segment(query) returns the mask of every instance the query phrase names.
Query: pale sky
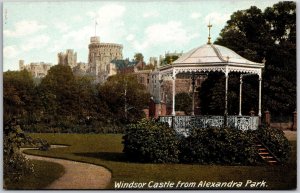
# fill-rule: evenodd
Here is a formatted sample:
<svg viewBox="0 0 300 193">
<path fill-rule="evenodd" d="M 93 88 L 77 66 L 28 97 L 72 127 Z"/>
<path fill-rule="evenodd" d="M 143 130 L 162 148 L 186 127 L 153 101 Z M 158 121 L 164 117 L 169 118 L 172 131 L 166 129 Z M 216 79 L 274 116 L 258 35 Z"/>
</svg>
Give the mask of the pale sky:
<svg viewBox="0 0 300 193">
<path fill-rule="evenodd" d="M 85 2 L 81 1 L 65 2 L 60 1 L 36 2 L 4 2 L 3 9 L 3 70 L 18 70 L 18 60 L 24 59 L 26 64 L 33 62 L 43 62 L 57 64 L 57 52 L 63 52 L 67 49 L 73 49 L 77 54 L 77 62 L 87 62 L 88 52 L 88 46 L 91 36 L 95 36 L 95 20 L 97 20 L 96 35 L 100 37 L 100 42 L 123 44 L 123 57 L 132 59 L 135 53 L 140 52 L 144 55 L 145 61 L 148 62 L 150 56 L 158 57 L 166 52 L 186 52 L 207 42 L 208 32 L 207 25 L 210 21 L 213 26 L 211 31 L 212 41 L 216 39 L 232 13 L 238 10 L 248 9 L 251 6 L 256 6 L 263 11 L 266 7 L 270 7 L 280 1 L 272 0 L 225 0 L 200 0 L 196 1 L 157 1 L 151 2 L 144 1 L 140 2 L 134 1 L 91 1 Z"/>
</svg>

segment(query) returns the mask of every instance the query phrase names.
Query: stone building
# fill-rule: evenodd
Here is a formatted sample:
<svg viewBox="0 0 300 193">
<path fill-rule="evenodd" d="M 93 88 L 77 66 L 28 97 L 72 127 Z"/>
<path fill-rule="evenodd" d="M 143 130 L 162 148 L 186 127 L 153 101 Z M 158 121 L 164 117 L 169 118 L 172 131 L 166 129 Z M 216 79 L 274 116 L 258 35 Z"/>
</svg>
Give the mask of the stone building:
<svg viewBox="0 0 300 193">
<path fill-rule="evenodd" d="M 159 65 L 158 64 L 158 60 L 157 57 L 150 57 L 149 60 L 149 64 L 151 64 L 155 66 Z"/>
<path fill-rule="evenodd" d="M 75 67 L 72 68 L 72 70 L 74 74 L 74 75 L 79 76 L 84 76 L 86 73 L 88 69 L 88 64 L 83 62 L 78 62 L 80 63 L 77 63 Z"/>
<path fill-rule="evenodd" d="M 52 64 L 50 63 L 38 62 L 40 63 L 31 63 L 26 65 L 24 61 L 25 60 L 19 60 L 19 69 L 21 70 L 25 70 L 25 69 L 31 73 L 34 78 L 41 78 L 47 75 L 48 70 L 52 67 Z"/>
<path fill-rule="evenodd" d="M 119 44 L 109 43 L 101 43 L 99 38 L 100 37 L 96 36 L 90 38 L 89 50 L 88 61 L 88 68 L 87 73 L 91 75 L 96 77 L 96 81 L 102 83 L 105 81 L 108 76 L 108 67 L 112 60 L 119 60 L 123 58 L 122 52 L 123 46 Z"/>
<path fill-rule="evenodd" d="M 167 112 L 168 113 L 172 112 L 169 110 L 170 111 L 167 110 L 171 108 L 172 96 L 172 79 L 170 78 L 165 78 L 164 82 L 159 81 L 159 70 L 155 70 L 149 74 L 149 91 L 154 103 L 159 104 L 161 103 L 166 104 Z M 175 94 L 182 93 L 187 93 L 191 95 L 192 95 L 192 79 L 188 77 L 177 77 L 176 80 Z M 197 89 L 195 89 L 195 97 L 194 95 L 195 101 L 195 113 L 198 114 L 200 113 L 200 103 Z M 206 77 L 204 76 L 200 76 L 196 78 L 195 83 L 195 88 L 200 88 L 202 84 L 206 79 Z M 158 100 L 161 99 L 161 101 Z"/>
<path fill-rule="evenodd" d="M 71 49 L 67 49 L 66 52 L 66 53 L 61 52 L 57 54 L 58 58 L 58 64 L 61 65 L 66 65 L 72 67 L 70 68 L 74 68 L 77 64 L 77 53 L 75 52 Z"/>
<path fill-rule="evenodd" d="M 113 74 L 110 72 L 111 75 L 120 74 L 130 74 L 135 75 L 139 83 L 144 85 L 147 92 L 150 92 L 150 86 L 149 88 L 150 78 L 150 73 L 153 71 L 150 69 L 145 69 L 146 66 L 145 62 L 141 61 L 137 62 L 138 61 L 129 61 L 128 57 L 127 59 L 123 60 L 112 60 L 110 65 L 111 69 L 114 69 L 114 74 Z"/>
</svg>

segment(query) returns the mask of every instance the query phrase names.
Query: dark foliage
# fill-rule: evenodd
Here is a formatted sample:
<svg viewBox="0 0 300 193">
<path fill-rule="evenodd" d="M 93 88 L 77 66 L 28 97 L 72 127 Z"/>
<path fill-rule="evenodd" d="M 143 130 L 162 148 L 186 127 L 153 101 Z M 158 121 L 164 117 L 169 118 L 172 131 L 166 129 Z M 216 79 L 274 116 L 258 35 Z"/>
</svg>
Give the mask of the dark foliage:
<svg viewBox="0 0 300 193">
<path fill-rule="evenodd" d="M 178 158 L 179 152 L 178 147 L 179 141 L 177 138 L 175 131 L 164 124 L 155 122 L 153 120 L 149 121 L 144 119 L 136 124 L 129 125 L 127 129 L 123 138 L 124 149 L 123 151 L 127 156 L 130 160 L 142 162 L 166 163 L 170 162 L 174 163 L 179 161 Z"/>
<path fill-rule="evenodd" d="M 182 92 L 183 93 L 179 93 L 175 95 L 175 109 L 178 111 L 183 111 L 188 115 L 192 110 L 192 98 L 188 93 Z"/>
<path fill-rule="evenodd" d="M 26 144 L 27 140 L 25 135 L 22 130 L 16 118 L 12 118 L 12 119 L 7 120 L 4 122 L 3 137 L 3 163 L 4 179 L 4 183 L 7 183 L 17 181 L 24 175 L 28 173 L 32 173 L 33 171 L 33 165 L 21 154 L 20 149 L 21 146 Z"/>
<path fill-rule="evenodd" d="M 247 165 L 256 163 L 259 160 L 257 152 L 253 144 L 253 135 L 249 132 L 242 132 L 238 130 L 234 129 L 226 128 L 208 128 L 204 129 L 194 129 L 189 137 L 182 139 L 180 149 L 181 153 L 179 158 L 185 163 L 190 163 L 213 164 L 238 164 Z"/>
<path fill-rule="evenodd" d="M 135 76 L 131 75 L 127 75 L 119 74 L 121 75 L 113 76 L 109 77 L 107 81 L 102 85 L 98 85 L 98 94 L 99 100 L 105 103 L 108 110 L 112 115 L 108 118 L 114 122 L 118 122 L 122 124 L 134 123 L 144 117 L 145 117 L 143 110 L 148 104 L 150 97 L 149 93 L 145 89 L 144 85 L 140 84 Z"/>
<path fill-rule="evenodd" d="M 110 77 L 104 85 L 96 85 L 91 77 L 85 76 L 78 77 L 74 76 L 69 66 L 58 65 L 51 67 L 46 76 L 40 80 L 40 84 L 35 84 L 31 74 L 27 71 L 9 71 L 4 73 L 4 121 L 16 116 L 21 117 L 20 122 L 26 132 L 52 132 L 75 133 L 123 133 L 122 127 L 126 124 L 134 122 L 144 117 L 143 109 L 147 104 L 149 96 L 142 84 L 139 84 L 136 78 L 132 76 L 120 76 Z M 127 92 L 125 97 L 124 93 L 125 88 Z M 123 82 L 126 78 L 127 85 Z M 127 108 L 125 112 L 125 102 Z"/>
</svg>

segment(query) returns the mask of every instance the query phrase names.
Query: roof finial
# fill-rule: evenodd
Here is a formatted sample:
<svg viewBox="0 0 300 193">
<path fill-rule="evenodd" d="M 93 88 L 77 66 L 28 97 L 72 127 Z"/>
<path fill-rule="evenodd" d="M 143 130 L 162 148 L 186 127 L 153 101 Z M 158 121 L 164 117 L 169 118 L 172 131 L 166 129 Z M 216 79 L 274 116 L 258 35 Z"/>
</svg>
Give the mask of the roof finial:
<svg viewBox="0 0 300 193">
<path fill-rule="evenodd" d="M 265 56 L 262 61 L 263 64 L 267 63 L 266 62 Z"/>
<path fill-rule="evenodd" d="M 212 25 L 210 24 L 210 20 L 209 23 L 207 27 L 209 28 L 209 33 L 208 40 L 207 44 L 211 44 L 210 39 L 211 41 L 210 32 Z"/>
</svg>

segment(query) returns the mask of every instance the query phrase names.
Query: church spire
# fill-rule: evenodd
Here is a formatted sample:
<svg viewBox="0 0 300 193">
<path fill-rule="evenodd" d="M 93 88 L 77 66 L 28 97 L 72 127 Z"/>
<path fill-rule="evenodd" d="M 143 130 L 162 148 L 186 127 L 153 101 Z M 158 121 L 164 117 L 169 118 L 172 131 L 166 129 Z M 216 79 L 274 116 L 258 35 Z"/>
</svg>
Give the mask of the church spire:
<svg viewBox="0 0 300 193">
<path fill-rule="evenodd" d="M 208 40 L 207 44 L 211 44 L 211 40 L 210 42 L 211 38 L 210 36 L 210 32 L 212 25 L 210 24 L 210 20 L 209 23 L 207 27 L 209 28 L 209 33 Z"/>
</svg>

